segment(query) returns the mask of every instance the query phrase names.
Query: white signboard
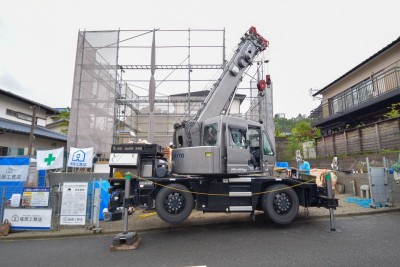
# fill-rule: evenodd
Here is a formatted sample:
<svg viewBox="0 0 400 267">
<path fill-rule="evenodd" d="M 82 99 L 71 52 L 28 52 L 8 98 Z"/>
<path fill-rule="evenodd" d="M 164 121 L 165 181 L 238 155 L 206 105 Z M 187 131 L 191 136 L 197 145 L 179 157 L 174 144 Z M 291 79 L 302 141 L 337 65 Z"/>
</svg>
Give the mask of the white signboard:
<svg viewBox="0 0 400 267">
<path fill-rule="evenodd" d="M 137 153 L 111 153 L 109 161 L 109 165 L 115 165 L 119 166 L 130 165 L 137 165 L 137 161 L 138 155 Z"/>
<path fill-rule="evenodd" d="M 88 183 L 64 183 L 63 186 L 62 201 L 61 208 L 60 225 L 85 225 L 87 199 Z"/>
<path fill-rule="evenodd" d="M 77 148 L 71 147 L 70 150 L 69 158 L 67 164 L 68 167 L 89 168 L 92 168 L 93 156 L 93 147 L 89 148 Z"/>
<path fill-rule="evenodd" d="M 4 212 L 3 220 L 6 219 L 11 223 L 11 230 L 51 230 L 51 225 L 52 209 L 22 209 L 14 208 L 9 209 L 7 207 Z"/>
</svg>

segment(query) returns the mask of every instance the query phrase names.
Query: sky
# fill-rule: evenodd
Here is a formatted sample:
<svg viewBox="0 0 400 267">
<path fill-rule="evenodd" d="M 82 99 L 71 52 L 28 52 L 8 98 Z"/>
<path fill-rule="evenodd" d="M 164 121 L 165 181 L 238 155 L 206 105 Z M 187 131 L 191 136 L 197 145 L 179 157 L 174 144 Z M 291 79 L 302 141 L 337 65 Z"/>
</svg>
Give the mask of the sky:
<svg viewBox="0 0 400 267">
<path fill-rule="evenodd" d="M 218 1 L 204 0 L 200 1 L 168 0 L 137 1 L 131 0 L 108 1 L 98 0 L 0 0 L 0 88 L 26 98 L 54 108 L 71 106 L 71 100 L 77 40 L 79 30 L 95 31 L 99 30 L 174 29 L 226 29 L 226 47 L 233 49 L 244 32 L 252 25 L 270 42 L 267 54 L 269 59 L 268 70 L 274 85 L 274 113 L 284 113 L 287 118 L 295 117 L 299 114 L 309 115 L 310 111 L 319 105 L 320 101 L 310 96 L 310 89 L 319 90 L 395 40 L 400 36 L 400 23 L 398 16 L 400 0 L 383 0 L 379 1 L 367 0 L 360 1 L 356 0 L 288 0 Z"/>
</svg>

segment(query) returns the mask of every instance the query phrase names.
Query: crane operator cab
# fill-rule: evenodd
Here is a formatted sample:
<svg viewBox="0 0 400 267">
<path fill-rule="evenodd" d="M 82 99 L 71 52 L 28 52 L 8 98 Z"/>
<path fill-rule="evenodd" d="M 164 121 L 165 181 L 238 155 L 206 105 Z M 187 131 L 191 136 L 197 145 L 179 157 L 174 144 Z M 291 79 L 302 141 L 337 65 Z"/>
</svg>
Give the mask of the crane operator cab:
<svg viewBox="0 0 400 267">
<path fill-rule="evenodd" d="M 223 115 L 203 121 L 200 132 L 200 142 L 199 146 L 185 147 L 179 147 L 173 150 L 172 155 L 172 172 L 178 174 L 197 174 L 201 175 L 222 174 L 243 174 L 263 172 L 269 172 L 273 167 L 275 163 L 275 154 L 269 138 L 262 124 L 240 118 Z"/>
</svg>

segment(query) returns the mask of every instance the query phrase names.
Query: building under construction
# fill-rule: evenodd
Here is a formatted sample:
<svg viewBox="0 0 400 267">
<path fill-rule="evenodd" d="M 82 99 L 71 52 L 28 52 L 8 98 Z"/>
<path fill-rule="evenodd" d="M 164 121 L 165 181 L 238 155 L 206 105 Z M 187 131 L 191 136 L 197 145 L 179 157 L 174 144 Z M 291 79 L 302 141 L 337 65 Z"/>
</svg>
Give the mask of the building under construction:
<svg viewBox="0 0 400 267">
<path fill-rule="evenodd" d="M 148 30 L 84 31 L 79 31 L 78 37 L 70 121 L 68 136 L 68 147 L 93 147 L 98 158 L 108 158 L 112 143 L 130 143 L 145 140 L 164 146 L 172 141 L 175 123 L 188 120 L 195 115 L 201 104 L 221 74 L 234 48 L 227 51 L 225 41 L 225 30 L 201 30 L 197 29 L 173 30 L 152 29 Z M 255 120 L 262 120 L 271 126 L 269 130 L 274 131 L 272 116 L 272 86 L 262 99 L 258 96 L 257 81 L 265 76 L 266 54 L 261 55 L 243 78 L 229 106 L 229 114 Z M 229 45 L 233 46 L 239 42 L 238 39 Z M 151 86 L 156 90 L 152 93 Z"/>
</svg>

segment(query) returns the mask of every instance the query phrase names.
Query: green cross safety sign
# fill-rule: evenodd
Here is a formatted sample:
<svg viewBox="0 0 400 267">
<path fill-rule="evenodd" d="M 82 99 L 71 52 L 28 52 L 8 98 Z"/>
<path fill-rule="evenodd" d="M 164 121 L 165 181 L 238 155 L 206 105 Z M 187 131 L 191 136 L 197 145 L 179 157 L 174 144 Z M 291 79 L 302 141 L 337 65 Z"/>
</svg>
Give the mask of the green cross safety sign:
<svg viewBox="0 0 400 267">
<path fill-rule="evenodd" d="M 53 157 L 52 153 L 50 153 L 47 158 L 43 159 L 45 160 L 43 161 L 47 163 L 47 166 L 50 166 L 53 160 L 54 162 L 56 158 L 54 157 Z"/>
</svg>

